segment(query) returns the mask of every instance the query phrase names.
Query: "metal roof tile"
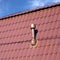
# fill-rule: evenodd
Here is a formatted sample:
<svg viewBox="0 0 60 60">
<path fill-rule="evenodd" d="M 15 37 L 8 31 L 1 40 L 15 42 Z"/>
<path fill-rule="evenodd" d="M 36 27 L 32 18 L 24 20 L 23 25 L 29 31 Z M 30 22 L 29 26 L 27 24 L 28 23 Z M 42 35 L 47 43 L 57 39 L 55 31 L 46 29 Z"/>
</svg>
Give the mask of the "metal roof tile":
<svg viewBox="0 0 60 60">
<path fill-rule="evenodd" d="M 44 59 L 49 60 L 59 60 L 60 58 L 60 11 L 59 13 L 60 6 L 58 5 L 53 5 L 51 8 L 51 6 L 45 9 L 41 9 L 40 11 L 40 9 L 27 12 L 19 14 L 19 16 L 17 13 L 16 17 L 14 14 L 13 17 L 11 16 L 4 18 L 1 19 L 3 20 L 0 20 L 0 60 L 21 60 L 19 59 L 24 60 L 29 60 L 27 59 L 32 60 L 39 60 L 37 59 L 42 60 L 46 60 Z M 32 23 L 36 24 L 36 29 L 38 32 L 36 38 L 38 40 L 37 45 L 36 47 L 32 47 L 31 44 L 31 39 L 32 39 L 30 26 Z"/>
</svg>

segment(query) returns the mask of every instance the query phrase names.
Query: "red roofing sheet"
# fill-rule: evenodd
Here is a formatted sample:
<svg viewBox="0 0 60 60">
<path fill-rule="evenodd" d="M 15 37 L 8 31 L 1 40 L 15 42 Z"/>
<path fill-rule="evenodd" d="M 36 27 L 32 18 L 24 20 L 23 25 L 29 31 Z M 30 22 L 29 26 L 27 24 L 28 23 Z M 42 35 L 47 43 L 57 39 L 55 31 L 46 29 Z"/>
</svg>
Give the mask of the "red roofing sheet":
<svg viewBox="0 0 60 60">
<path fill-rule="evenodd" d="M 55 6 L 48 8 L 40 10 L 33 12 L 33 11 L 29 13 L 21 15 L 19 15 L 4 19 L 0 20 L 0 60 L 60 60 L 60 6 L 56 5 L 58 6 Z M 36 38 L 37 42 L 38 40 L 36 47 L 32 47 L 31 44 L 31 40 L 32 38 L 30 26 L 32 23 L 36 24 L 36 28 L 38 31 Z"/>
</svg>

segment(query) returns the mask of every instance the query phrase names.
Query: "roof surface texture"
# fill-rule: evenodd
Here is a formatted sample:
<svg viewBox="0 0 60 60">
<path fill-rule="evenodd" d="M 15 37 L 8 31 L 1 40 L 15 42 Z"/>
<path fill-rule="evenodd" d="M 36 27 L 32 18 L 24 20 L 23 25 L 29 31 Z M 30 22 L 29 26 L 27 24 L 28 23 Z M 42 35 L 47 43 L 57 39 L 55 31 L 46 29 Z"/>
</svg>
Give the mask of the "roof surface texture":
<svg viewBox="0 0 60 60">
<path fill-rule="evenodd" d="M 28 12 L 30 13 L 20 14 L 15 16 L 15 14 L 13 17 L 9 16 L 10 17 L 0 19 L 0 60 L 60 60 L 60 5 L 54 5 L 56 6 L 47 7 L 49 8 L 39 9 L 34 11 Z M 30 26 L 32 23 L 36 24 L 36 30 L 38 30 L 36 37 L 37 42 L 38 40 L 36 47 L 32 47 L 31 44 L 32 37 L 31 32 L 32 34 L 30 27 Z"/>
</svg>

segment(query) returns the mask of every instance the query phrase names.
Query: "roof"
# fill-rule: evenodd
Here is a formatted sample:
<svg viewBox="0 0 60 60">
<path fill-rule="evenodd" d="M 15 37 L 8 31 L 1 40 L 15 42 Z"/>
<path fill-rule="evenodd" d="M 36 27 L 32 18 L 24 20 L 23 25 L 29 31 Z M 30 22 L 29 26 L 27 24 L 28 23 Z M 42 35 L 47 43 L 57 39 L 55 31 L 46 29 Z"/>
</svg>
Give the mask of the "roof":
<svg viewBox="0 0 60 60">
<path fill-rule="evenodd" d="M 7 17 L 1 18 L 0 23 L 0 60 L 60 60 L 60 6 L 58 3 L 57 5 L 53 5 L 47 8 L 43 8 L 30 11 L 22 13 L 17 13 L 19 14 L 9 16 Z M 31 31 L 30 26 L 32 23 L 36 25 L 36 29 L 34 29 L 38 31 L 36 35 L 36 37 L 37 43 L 35 47 L 34 48 L 31 44 L 32 38 L 32 29 Z"/>
</svg>

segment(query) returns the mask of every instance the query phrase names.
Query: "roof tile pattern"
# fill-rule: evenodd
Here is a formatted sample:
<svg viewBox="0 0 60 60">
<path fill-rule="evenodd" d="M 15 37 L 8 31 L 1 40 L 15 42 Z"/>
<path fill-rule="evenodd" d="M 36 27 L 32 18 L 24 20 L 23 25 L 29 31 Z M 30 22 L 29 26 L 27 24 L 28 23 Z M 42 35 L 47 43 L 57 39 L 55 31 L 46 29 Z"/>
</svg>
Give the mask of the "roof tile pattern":
<svg viewBox="0 0 60 60">
<path fill-rule="evenodd" d="M 60 60 L 60 6 L 55 6 L 57 7 L 53 7 L 37 11 L 26 14 L 20 15 L 13 17 L 7 18 L 3 20 L 0 20 L 0 60 Z M 31 36 L 32 38 L 31 33 L 31 31 L 30 26 L 32 23 L 36 24 L 36 28 L 38 31 L 36 38 L 36 39 L 38 42 L 37 41 L 37 45 L 36 47 L 32 47 L 31 44 Z"/>
</svg>

